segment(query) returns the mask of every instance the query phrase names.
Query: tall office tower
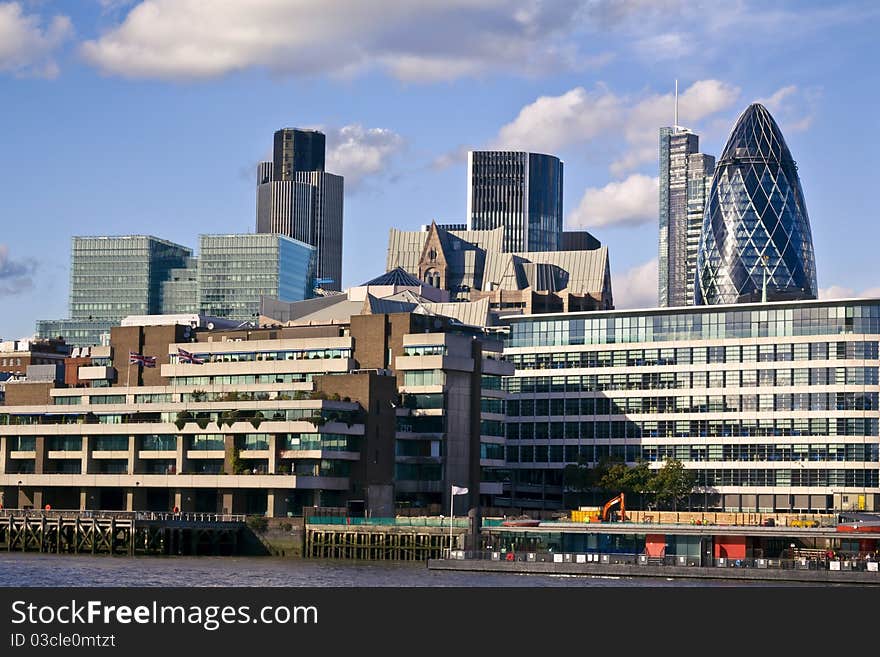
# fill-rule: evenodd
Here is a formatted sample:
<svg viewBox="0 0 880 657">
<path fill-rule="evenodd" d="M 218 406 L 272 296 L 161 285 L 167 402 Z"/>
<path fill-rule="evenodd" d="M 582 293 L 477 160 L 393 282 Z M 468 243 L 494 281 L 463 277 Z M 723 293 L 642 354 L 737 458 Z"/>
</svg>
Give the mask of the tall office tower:
<svg viewBox="0 0 880 657">
<path fill-rule="evenodd" d="M 504 252 L 531 252 L 560 250 L 563 227 L 563 162 L 551 155 L 512 151 L 469 151 L 468 159 L 467 230 L 488 230 L 500 227 L 504 228 L 502 248 Z"/>
<path fill-rule="evenodd" d="M 228 235 L 201 235 L 198 270 L 199 310 L 202 314 L 242 321 L 255 321 L 259 315 L 261 295 L 289 302 L 303 300 L 311 296 L 314 278 L 315 247 L 279 234 L 232 234 Z"/>
<path fill-rule="evenodd" d="M 285 128 L 274 132 L 273 162 L 274 168 L 273 179 L 278 181 L 285 180 L 292 180 L 294 172 L 305 171 L 323 171 L 325 164 L 325 153 L 326 139 L 324 134 L 315 130 L 307 130 L 292 128 Z"/>
<path fill-rule="evenodd" d="M 102 335 L 106 334 L 127 315 L 157 314 L 162 312 L 163 283 L 170 279 L 173 271 L 187 267 L 188 260 L 192 255 L 191 249 L 156 237 L 128 235 L 130 236 L 72 237 L 69 319 L 59 320 L 38 320 L 37 325 L 38 336 L 49 338 L 63 335 L 68 343 L 79 346 L 100 344 Z"/>
<path fill-rule="evenodd" d="M 324 289 L 341 290 L 344 178 L 324 171 L 325 153 L 325 135 L 314 130 L 284 129 L 275 132 L 273 161 L 259 163 L 257 174 L 257 232 L 281 234 L 316 247 L 315 275 Z"/>
<path fill-rule="evenodd" d="M 714 168 L 714 157 L 699 152 L 699 136 L 688 129 L 678 125 L 677 96 L 676 97 L 675 125 L 660 128 L 659 215 L 658 301 L 659 307 L 693 305 L 697 254 L 706 199 Z"/>
<path fill-rule="evenodd" d="M 695 296 L 697 304 L 725 304 L 769 300 L 807 300 L 816 298 L 818 289 L 810 224 L 795 162 L 776 122 L 764 106 L 754 102 L 739 116 L 718 162 L 705 213 L 698 256 Z"/>
</svg>

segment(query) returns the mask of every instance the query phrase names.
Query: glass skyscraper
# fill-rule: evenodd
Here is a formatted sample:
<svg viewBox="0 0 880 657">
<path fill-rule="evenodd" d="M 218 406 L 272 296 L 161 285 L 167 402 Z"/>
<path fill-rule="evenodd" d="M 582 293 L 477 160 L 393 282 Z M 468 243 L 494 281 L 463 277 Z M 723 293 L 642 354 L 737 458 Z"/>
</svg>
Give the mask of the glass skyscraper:
<svg viewBox="0 0 880 657">
<path fill-rule="evenodd" d="M 79 346 L 100 344 L 101 337 L 128 315 L 158 314 L 162 312 L 162 287 L 175 269 L 185 268 L 192 253 L 191 249 L 156 237 L 131 235 L 127 236 L 72 237 L 69 319 L 59 320 L 41 320 L 37 322 L 37 335 L 46 338 L 64 336 L 68 343 Z"/>
<path fill-rule="evenodd" d="M 255 321 L 259 312 L 261 296 L 269 296 L 289 302 L 302 300 L 311 297 L 314 284 L 315 247 L 278 234 L 234 234 L 230 235 L 201 235 L 200 243 L 198 286 L 200 294 L 200 312 L 206 315 L 242 321 Z"/>
<path fill-rule="evenodd" d="M 469 151 L 468 159 L 467 230 L 489 230 L 500 227 L 505 228 L 502 247 L 504 252 L 560 251 L 563 228 L 563 163 L 553 155 L 511 151 Z"/>
<path fill-rule="evenodd" d="M 764 106 L 756 103 L 749 106 L 738 118 L 718 163 L 704 217 L 695 284 L 696 304 L 742 303 L 761 299 L 766 275 L 767 300 L 816 299 L 817 282 L 810 223 L 795 163 L 778 125 Z"/>
<path fill-rule="evenodd" d="M 715 162 L 713 157 L 699 152 L 699 136 L 686 128 L 673 126 L 660 128 L 659 210 L 658 299 L 660 307 L 694 305 L 694 283 L 699 242 L 708 191 L 714 169 Z"/>
</svg>

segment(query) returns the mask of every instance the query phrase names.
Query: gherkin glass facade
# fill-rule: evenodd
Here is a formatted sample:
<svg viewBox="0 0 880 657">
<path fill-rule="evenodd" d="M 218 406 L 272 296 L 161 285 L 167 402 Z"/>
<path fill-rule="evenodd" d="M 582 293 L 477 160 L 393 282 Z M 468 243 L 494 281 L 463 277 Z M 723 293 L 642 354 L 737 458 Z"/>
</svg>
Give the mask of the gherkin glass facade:
<svg viewBox="0 0 880 657">
<path fill-rule="evenodd" d="M 814 253 L 809 219 L 795 163 L 778 125 L 764 106 L 756 103 L 749 106 L 739 117 L 717 164 L 703 221 L 695 282 L 695 300 L 697 304 L 724 304 L 756 301 L 761 300 L 765 274 L 768 300 L 805 300 L 817 298 L 817 285 Z"/>
</svg>

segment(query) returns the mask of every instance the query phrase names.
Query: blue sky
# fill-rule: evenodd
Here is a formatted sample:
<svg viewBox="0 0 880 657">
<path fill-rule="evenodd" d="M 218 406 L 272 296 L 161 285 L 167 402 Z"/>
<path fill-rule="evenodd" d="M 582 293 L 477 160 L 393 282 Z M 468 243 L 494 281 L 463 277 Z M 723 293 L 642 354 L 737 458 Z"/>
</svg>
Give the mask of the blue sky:
<svg viewBox="0 0 880 657">
<path fill-rule="evenodd" d="M 254 231 L 254 166 L 269 155 L 273 131 L 284 126 L 321 127 L 328 135 L 328 169 L 346 176 L 343 285 L 357 284 L 383 271 L 389 227 L 412 228 L 431 221 L 464 222 L 467 148 L 499 147 L 550 152 L 565 160 L 565 223 L 588 229 L 609 246 L 617 307 L 656 305 L 657 183 L 657 129 L 672 122 L 674 79 L 681 85 L 680 123 L 700 133 L 702 151 L 718 155 L 738 114 L 753 100 L 764 101 L 777 120 L 798 163 L 812 226 L 822 296 L 880 295 L 875 253 L 880 234 L 874 197 L 880 124 L 876 39 L 880 26 L 880 6 L 873 2 L 705 2 L 666 0 L 505 1 L 495 0 L 331 0 L 77 0 L 0 0 L 0 336 L 7 339 L 32 334 L 36 319 L 67 317 L 70 236 L 147 233 L 195 247 L 199 234 Z"/>
</svg>

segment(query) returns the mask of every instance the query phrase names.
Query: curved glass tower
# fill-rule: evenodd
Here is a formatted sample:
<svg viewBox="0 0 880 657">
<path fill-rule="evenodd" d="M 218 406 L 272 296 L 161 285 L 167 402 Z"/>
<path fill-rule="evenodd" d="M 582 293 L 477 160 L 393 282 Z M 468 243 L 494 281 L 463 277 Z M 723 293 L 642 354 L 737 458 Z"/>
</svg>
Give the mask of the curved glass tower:
<svg viewBox="0 0 880 657">
<path fill-rule="evenodd" d="M 776 122 L 764 106 L 756 103 L 749 106 L 739 117 L 717 164 L 704 216 L 697 261 L 695 288 L 695 304 L 719 304 L 761 301 L 765 274 L 768 300 L 815 299 L 817 294 L 816 272 L 810 224 L 795 162 Z"/>
</svg>

